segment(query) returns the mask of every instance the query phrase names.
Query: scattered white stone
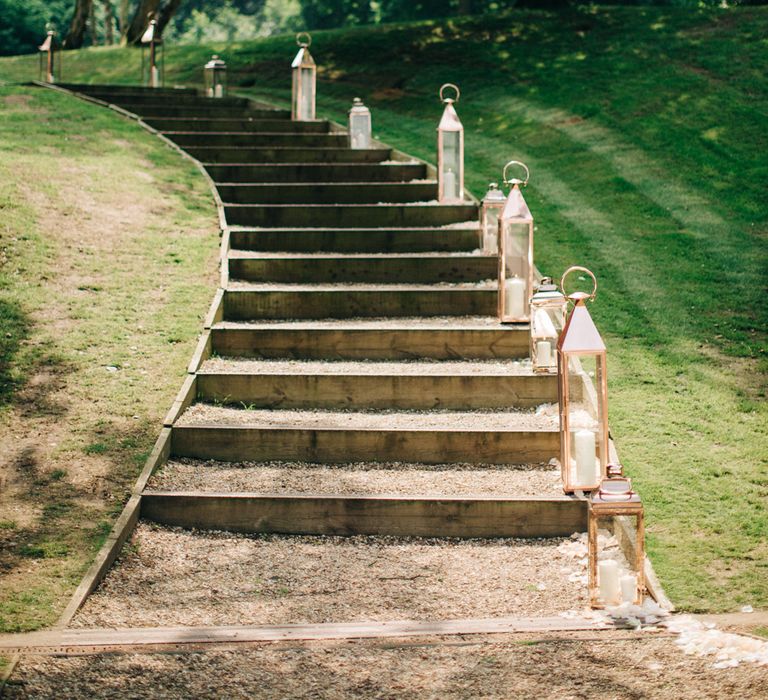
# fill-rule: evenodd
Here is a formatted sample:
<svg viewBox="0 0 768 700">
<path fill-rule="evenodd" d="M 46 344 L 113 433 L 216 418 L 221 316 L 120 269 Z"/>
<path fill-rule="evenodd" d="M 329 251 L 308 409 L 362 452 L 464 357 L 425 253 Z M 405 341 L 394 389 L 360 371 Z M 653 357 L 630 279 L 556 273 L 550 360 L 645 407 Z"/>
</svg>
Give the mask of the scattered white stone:
<svg viewBox="0 0 768 700">
<path fill-rule="evenodd" d="M 115 366 L 106 366 L 106 370 L 109 372 L 117 372 L 118 370 L 119 369 Z"/>
<path fill-rule="evenodd" d="M 754 611 L 753 607 L 750 605 L 746 605 L 741 608 L 741 612 L 749 614 L 749 613 L 753 613 Z"/>
</svg>

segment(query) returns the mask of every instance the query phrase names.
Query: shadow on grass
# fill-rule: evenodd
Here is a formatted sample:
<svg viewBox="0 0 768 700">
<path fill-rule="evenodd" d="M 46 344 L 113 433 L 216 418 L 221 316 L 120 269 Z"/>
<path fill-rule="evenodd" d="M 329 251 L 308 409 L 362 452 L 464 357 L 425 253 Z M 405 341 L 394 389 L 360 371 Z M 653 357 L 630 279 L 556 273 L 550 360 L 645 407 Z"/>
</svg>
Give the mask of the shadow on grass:
<svg viewBox="0 0 768 700">
<path fill-rule="evenodd" d="M 0 362 L 0 407 L 6 406 L 12 401 L 15 394 L 23 383 L 23 377 L 15 367 L 15 361 L 19 354 L 22 342 L 28 337 L 31 322 L 19 305 L 0 299 Z"/>
</svg>

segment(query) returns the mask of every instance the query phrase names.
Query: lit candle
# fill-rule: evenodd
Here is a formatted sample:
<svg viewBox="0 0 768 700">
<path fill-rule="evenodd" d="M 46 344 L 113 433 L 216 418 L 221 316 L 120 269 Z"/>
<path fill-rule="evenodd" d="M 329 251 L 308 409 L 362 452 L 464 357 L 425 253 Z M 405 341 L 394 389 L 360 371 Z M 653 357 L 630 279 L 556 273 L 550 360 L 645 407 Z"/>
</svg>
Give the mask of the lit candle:
<svg viewBox="0 0 768 700">
<path fill-rule="evenodd" d="M 526 283 L 521 277 L 514 277 L 505 281 L 504 308 L 504 312 L 506 317 L 521 318 L 525 316 L 525 301 Z"/>
<path fill-rule="evenodd" d="M 621 593 L 622 601 L 626 603 L 634 603 L 637 596 L 637 577 L 634 575 L 628 574 L 621 577 L 620 580 Z"/>
<path fill-rule="evenodd" d="M 443 191 L 446 198 L 457 199 L 458 197 L 456 190 L 456 174 L 449 168 L 444 174 L 444 187 Z"/>
<path fill-rule="evenodd" d="M 550 367 L 552 364 L 552 347 L 549 341 L 543 340 L 545 341 L 537 341 L 536 346 L 536 364 L 540 367 Z"/>
<path fill-rule="evenodd" d="M 600 597 L 605 605 L 615 605 L 619 603 L 621 598 L 621 591 L 619 577 L 619 570 L 618 563 L 613 559 L 603 560 L 598 562 L 598 580 Z"/>
<path fill-rule="evenodd" d="M 574 432 L 574 449 L 576 465 L 576 472 L 577 484 L 585 486 L 590 486 L 594 485 L 597 479 L 596 470 L 596 457 L 595 434 L 592 430 L 585 429 Z"/>
</svg>

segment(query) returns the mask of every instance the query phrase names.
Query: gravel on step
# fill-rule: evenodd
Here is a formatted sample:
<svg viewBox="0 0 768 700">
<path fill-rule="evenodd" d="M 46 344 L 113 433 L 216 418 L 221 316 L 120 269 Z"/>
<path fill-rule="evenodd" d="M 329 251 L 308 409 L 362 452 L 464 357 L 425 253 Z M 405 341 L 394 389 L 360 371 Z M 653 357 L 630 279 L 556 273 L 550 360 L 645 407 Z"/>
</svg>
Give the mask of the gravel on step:
<svg viewBox="0 0 768 700">
<path fill-rule="evenodd" d="M 355 317 L 340 319 L 301 319 L 265 320 L 223 321 L 217 324 L 217 328 L 278 328 L 285 327 L 293 329 L 330 329 L 351 328 L 360 330 L 369 329 L 377 330 L 384 329 L 444 330 L 483 329 L 505 330 L 510 331 L 519 330 L 528 331 L 528 324 L 518 325 L 501 324 L 496 317 L 484 316 L 457 316 L 453 317 Z"/>
<path fill-rule="evenodd" d="M 327 374 L 331 375 L 380 374 L 390 374 L 414 376 L 429 375 L 465 376 L 478 375 L 520 376 L 533 376 L 530 360 L 475 360 L 461 361 L 419 360 L 385 361 L 363 360 L 356 361 L 312 360 L 251 360 L 236 358 L 219 357 L 207 360 L 201 368 L 200 373 L 217 374 Z"/>
<path fill-rule="evenodd" d="M 341 465 L 275 462 L 262 463 L 256 462 L 229 463 L 186 459 L 171 460 L 150 479 L 148 486 L 150 490 L 173 491 L 287 493 L 304 493 L 350 496 L 357 495 L 403 495 L 433 497 L 557 497 L 563 495 L 560 471 L 544 465 L 484 466 L 465 464 L 430 465 L 410 463 L 356 463 Z"/>
<path fill-rule="evenodd" d="M 264 428 L 281 427 L 308 429 L 421 430 L 425 429 L 448 430 L 475 430 L 498 431 L 510 430 L 531 431 L 554 431 L 556 427 L 548 416 L 536 416 L 533 412 L 520 410 L 498 411 L 397 411 L 385 412 L 257 409 L 240 409 L 199 403 L 192 406 L 181 416 L 175 425 L 238 425 Z"/>
<path fill-rule="evenodd" d="M 563 538 L 531 539 L 457 540 L 383 537 L 253 536 L 211 531 L 188 531 L 140 522 L 131 541 L 96 592 L 91 595 L 71 625 L 75 627 L 121 627 L 306 623 L 465 618 L 505 615 L 544 616 L 586 606 L 586 589 L 582 584 L 569 581 L 565 571 L 574 567 L 572 558 L 558 550 Z"/>
<path fill-rule="evenodd" d="M 496 280 L 489 279 L 475 282 L 439 282 L 428 284 L 386 283 L 367 283 L 349 282 L 309 284 L 305 283 L 259 283 L 230 280 L 227 286 L 227 291 L 259 291 L 294 292 L 303 291 L 312 292 L 353 291 L 389 291 L 393 292 L 404 291 L 462 290 L 470 291 L 475 290 L 497 290 L 498 284 Z"/>
<path fill-rule="evenodd" d="M 712 669 L 712 659 L 684 655 L 671 639 L 646 632 L 606 632 L 599 633 L 554 633 L 339 641 L 209 648 L 189 653 L 115 654 L 72 657 L 24 657 L 4 693 L 11 699 L 59 700 L 63 698 L 88 698 L 92 700 L 125 700 L 143 698 L 218 700 L 346 699 L 371 700 L 446 700 L 530 698 L 545 700 L 584 698 L 623 700 L 724 700 L 728 698 L 766 698 L 768 668 L 750 664 L 723 670 Z"/>
</svg>

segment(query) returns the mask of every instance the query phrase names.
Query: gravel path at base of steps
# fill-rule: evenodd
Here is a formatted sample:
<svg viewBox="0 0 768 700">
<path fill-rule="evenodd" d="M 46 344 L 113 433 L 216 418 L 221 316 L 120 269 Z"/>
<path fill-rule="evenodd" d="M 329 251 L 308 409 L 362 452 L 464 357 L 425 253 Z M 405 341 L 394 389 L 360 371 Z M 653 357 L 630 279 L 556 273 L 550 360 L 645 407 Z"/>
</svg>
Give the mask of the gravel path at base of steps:
<svg viewBox="0 0 768 700">
<path fill-rule="evenodd" d="M 425 375 L 454 376 L 497 375 L 502 377 L 513 376 L 533 376 L 531 362 L 527 360 L 481 360 L 461 361 L 417 360 L 389 361 L 362 360 L 358 361 L 328 360 L 252 360 L 236 358 L 220 357 L 207 360 L 200 369 L 201 374 L 284 374 L 365 375 L 394 374 L 401 376 L 421 376 Z"/>
<path fill-rule="evenodd" d="M 202 404 L 195 404 L 185 411 L 177 422 L 177 426 L 194 425 L 236 425 L 266 428 L 279 427 L 305 429 L 422 430 L 426 429 L 443 430 L 518 431 L 552 431 L 558 429 L 557 423 L 548 415 L 536 415 L 530 411 L 419 411 L 393 411 L 387 412 L 256 409 L 241 409 Z"/>
<path fill-rule="evenodd" d="M 98 590 L 91 595 L 72 623 L 72 627 L 113 627 L 230 625 L 444 619 L 501 616 L 548 616 L 572 609 L 583 609 L 587 603 L 586 586 L 569 578 L 575 560 L 558 549 L 564 538 L 471 540 L 380 537 L 250 536 L 219 532 L 185 530 L 140 523 L 131 541 Z"/>
<path fill-rule="evenodd" d="M 433 497 L 513 497 L 534 496 L 557 497 L 563 495 L 560 470 L 542 465 L 483 467 L 468 464 L 428 465 L 409 463 L 357 463 L 345 465 L 330 465 L 299 463 L 268 463 L 246 462 L 234 464 L 211 461 L 181 459 L 170 461 L 152 477 L 148 485 L 150 490 L 175 491 L 286 493 L 343 495 L 403 495 Z"/>
<path fill-rule="evenodd" d="M 653 633 L 603 632 L 589 633 L 412 638 L 250 646 L 241 645 L 225 650 L 211 648 L 194 653 L 106 654 L 70 658 L 24 657 L 6 691 L 7 698 L 45 700 L 86 697 L 92 700 L 126 700 L 135 698 L 265 700 L 345 700 L 352 697 L 361 700 L 449 700 L 531 698 L 538 700 L 592 699 L 599 700 L 724 700 L 728 698 L 766 698 L 768 668 L 749 664 L 722 670 L 712 669 L 712 659 L 685 656 L 671 640 Z"/>
</svg>

